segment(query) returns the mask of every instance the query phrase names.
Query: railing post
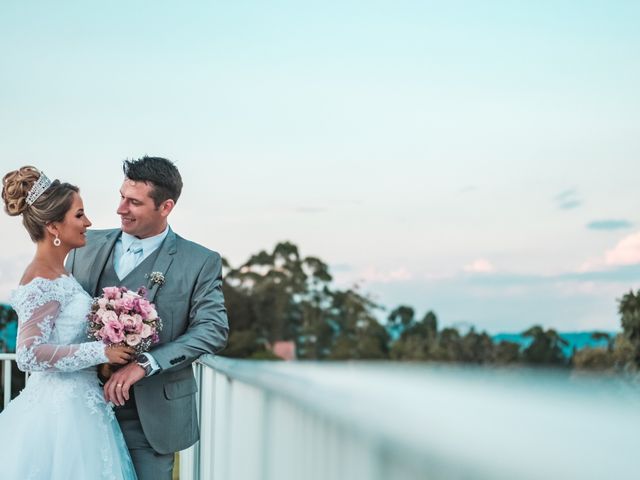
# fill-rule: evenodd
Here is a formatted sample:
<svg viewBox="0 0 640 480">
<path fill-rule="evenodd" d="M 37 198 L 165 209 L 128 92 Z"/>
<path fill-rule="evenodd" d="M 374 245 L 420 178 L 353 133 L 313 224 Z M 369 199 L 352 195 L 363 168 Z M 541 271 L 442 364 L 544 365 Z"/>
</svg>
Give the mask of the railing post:
<svg viewBox="0 0 640 480">
<path fill-rule="evenodd" d="M 200 409 L 200 434 L 198 464 L 199 478 L 208 480 L 214 478 L 213 471 L 213 453 L 215 450 L 215 440 L 214 436 L 215 430 L 215 397 L 214 393 L 215 389 L 215 372 L 210 368 L 202 368 L 200 394 L 201 398 Z"/>
<path fill-rule="evenodd" d="M 214 376 L 216 397 L 214 399 L 215 404 L 214 421 L 214 428 L 213 432 L 215 449 L 211 452 L 213 473 L 212 478 L 215 480 L 225 480 L 229 478 L 229 467 L 231 448 L 230 441 L 232 433 L 230 427 L 232 380 L 223 373 L 215 371 Z"/>
<path fill-rule="evenodd" d="M 3 402 L 4 407 L 5 409 L 11 400 L 12 374 L 12 362 L 16 360 L 16 353 L 0 353 L 0 360 L 2 363 L 2 384 L 4 389 Z M 25 380 L 28 379 L 28 375 L 25 375 Z"/>
<path fill-rule="evenodd" d="M 11 399 L 12 370 L 12 366 L 11 365 L 12 361 L 4 358 L 3 363 L 3 379 L 4 395 L 3 408 L 7 407 Z"/>
<path fill-rule="evenodd" d="M 201 480 L 200 467 L 200 448 L 201 442 L 199 441 L 187 449 L 180 452 L 179 455 L 180 460 L 179 477 L 182 480 Z M 203 366 L 197 361 L 193 363 L 194 374 L 198 387 L 198 393 L 196 396 L 196 405 L 198 413 L 198 418 L 201 419 L 202 391 L 202 378 Z"/>
</svg>

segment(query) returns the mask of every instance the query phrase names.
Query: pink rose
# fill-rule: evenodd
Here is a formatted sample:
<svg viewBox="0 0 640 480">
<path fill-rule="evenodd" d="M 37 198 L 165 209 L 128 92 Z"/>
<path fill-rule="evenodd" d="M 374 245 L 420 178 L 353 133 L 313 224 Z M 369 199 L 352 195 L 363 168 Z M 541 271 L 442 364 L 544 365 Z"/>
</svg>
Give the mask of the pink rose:
<svg viewBox="0 0 640 480">
<path fill-rule="evenodd" d="M 148 319 L 150 314 L 154 311 L 153 305 L 147 300 L 143 298 L 141 298 L 138 302 L 138 308 L 141 315 L 143 319 Z"/>
<path fill-rule="evenodd" d="M 121 324 L 117 321 L 110 321 L 99 331 L 102 337 L 109 340 L 109 342 L 114 343 L 121 343 L 125 338 L 124 332 Z"/>
<path fill-rule="evenodd" d="M 121 292 L 120 288 L 116 287 L 104 287 L 103 290 L 104 296 L 105 298 L 110 300 L 120 298 L 121 294 Z"/>
<path fill-rule="evenodd" d="M 104 317 L 107 312 L 107 310 L 102 309 L 98 309 L 97 311 L 93 313 L 91 319 L 95 322 L 100 324 L 104 323 L 103 319 Z"/>
<path fill-rule="evenodd" d="M 120 320 L 126 332 L 134 332 L 136 328 L 136 324 L 135 320 L 132 315 L 127 314 L 124 314 L 120 315 Z"/>
<path fill-rule="evenodd" d="M 127 335 L 126 336 L 126 344 L 133 347 L 141 343 L 141 336 L 137 334 L 129 334 Z"/>
<path fill-rule="evenodd" d="M 135 328 L 135 332 L 139 334 L 142 330 L 144 324 L 141 316 L 137 314 L 134 314 L 133 316 Z"/>
<path fill-rule="evenodd" d="M 149 337 L 154 334 L 154 329 L 149 325 L 145 323 L 142 327 L 141 334 L 142 338 L 146 338 L 145 339 Z"/>
<path fill-rule="evenodd" d="M 118 318 L 117 314 L 113 311 L 109 310 L 99 310 L 95 313 L 100 319 L 102 323 L 106 325 L 107 323 L 112 322 L 117 322 Z"/>
<path fill-rule="evenodd" d="M 125 337 L 124 333 L 121 331 L 114 331 L 110 333 L 109 332 L 109 337 L 108 337 L 111 343 L 116 344 L 120 343 L 124 341 Z"/>
<path fill-rule="evenodd" d="M 129 311 L 134 309 L 136 304 L 139 297 L 135 294 L 129 292 L 122 295 L 121 308 L 125 309 L 125 310 Z"/>
<path fill-rule="evenodd" d="M 138 334 L 141 332 L 143 323 L 140 315 L 136 314 L 132 315 L 126 314 L 121 314 L 120 318 L 125 330 L 129 333 L 134 333 Z"/>
<path fill-rule="evenodd" d="M 98 299 L 97 303 L 100 309 L 106 309 L 107 304 L 109 303 L 107 298 L 102 297 Z"/>
</svg>

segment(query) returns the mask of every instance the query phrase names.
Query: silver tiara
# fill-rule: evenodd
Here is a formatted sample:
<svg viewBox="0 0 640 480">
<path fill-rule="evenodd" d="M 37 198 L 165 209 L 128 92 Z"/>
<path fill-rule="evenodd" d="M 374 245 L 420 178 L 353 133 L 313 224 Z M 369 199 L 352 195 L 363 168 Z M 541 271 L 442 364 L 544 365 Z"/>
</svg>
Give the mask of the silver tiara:
<svg viewBox="0 0 640 480">
<path fill-rule="evenodd" d="M 26 203 L 31 206 L 49 187 L 52 183 L 48 177 L 41 171 L 40 176 L 36 182 L 32 187 L 29 192 L 26 199 Z"/>
</svg>

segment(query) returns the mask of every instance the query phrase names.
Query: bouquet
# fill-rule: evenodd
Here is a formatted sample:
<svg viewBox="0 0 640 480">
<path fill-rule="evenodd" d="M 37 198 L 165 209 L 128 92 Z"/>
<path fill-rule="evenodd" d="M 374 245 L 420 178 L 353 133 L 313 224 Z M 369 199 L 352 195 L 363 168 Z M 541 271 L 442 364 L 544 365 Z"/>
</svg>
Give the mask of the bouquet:
<svg viewBox="0 0 640 480">
<path fill-rule="evenodd" d="M 158 316 L 155 306 L 145 298 L 146 290 L 143 286 L 136 292 L 131 291 L 124 287 L 105 287 L 101 296 L 94 299 L 88 317 L 89 323 L 88 332 L 89 338 L 99 340 L 108 345 L 132 347 L 138 354 L 149 350 L 151 346 L 159 342 L 159 333 L 162 328 L 162 321 Z M 109 378 L 112 371 L 108 367 L 102 367 L 100 372 L 103 378 Z"/>
</svg>

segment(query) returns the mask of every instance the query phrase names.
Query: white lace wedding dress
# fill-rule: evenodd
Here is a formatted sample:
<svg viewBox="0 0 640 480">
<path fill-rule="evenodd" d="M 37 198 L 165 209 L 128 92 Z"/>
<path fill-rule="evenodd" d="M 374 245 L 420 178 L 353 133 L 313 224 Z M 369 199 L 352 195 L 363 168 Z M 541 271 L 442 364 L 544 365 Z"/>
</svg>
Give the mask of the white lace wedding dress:
<svg viewBox="0 0 640 480">
<path fill-rule="evenodd" d="M 54 280 L 37 278 L 15 290 L 10 300 L 19 317 L 16 355 L 19 368 L 32 373 L 24 390 L 0 415 L 0 430 L 3 441 L 0 447 L 0 477 L 4 480 L 128 480 L 137 479 L 126 445 L 112 409 L 105 401 L 96 374 L 96 365 L 107 361 L 102 342 L 86 342 L 87 315 L 92 300 L 73 277 L 64 275 Z"/>
</svg>

